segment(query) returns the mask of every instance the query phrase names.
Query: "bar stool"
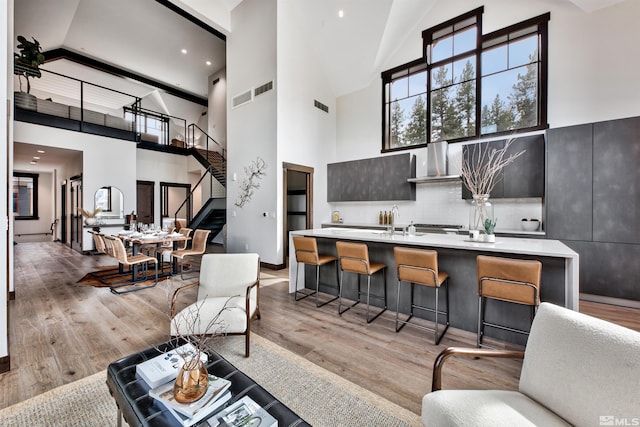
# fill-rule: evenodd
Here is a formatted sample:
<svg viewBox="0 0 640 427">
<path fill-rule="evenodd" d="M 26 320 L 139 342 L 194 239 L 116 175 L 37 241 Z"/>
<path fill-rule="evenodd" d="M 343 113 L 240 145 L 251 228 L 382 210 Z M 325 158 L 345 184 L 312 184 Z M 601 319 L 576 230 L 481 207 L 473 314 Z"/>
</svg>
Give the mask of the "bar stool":
<svg viewBox="0 0 640 427">
<path fill-rule="evenodd" d="M 528 335 L 528 331 L 521 330 L 506 326 L 484 321 L 486 298 L 526 305 L 530 305 L 531 309 L 531 322 L 540 303 L 539 293 L 542 263 L 535 260 L 522 260 L 479 255 L 477 258 L 478 292 L 479 297 L 478 318 L 477 347 L 491 347 L 482 343 L 485 325 L 486 326 L 521 334 Z"/>
<path fill-rule="evenodd" d="M 318 253 L 316 238 L 310 237 L 294 236 L 293 241 L 296 259 L 297 263 L 296 274 L 295 291 L 294 295 L 296 302 L 309 296 L 315 295 L 316 307 L 321 307 L 337 299 L 337 296 L 327 301 L 319 304 L 318 298 L 320 273 L 320 267 L 332 262 L 336 262 L 336 278 L 338 283 L 338 274 L 337 257 L 331 255 L 321 254 Z M 299 268 L 300 264 L 307 264 L 316 266 L 316 290 L 312 292 L 306 292 L 303 290 L 298 290 L 298 284 Z M 337 290 L 337 286 L 330 286 Z M 298 297 L 298 293 L 303 296 Z"/>
<path fill-rule="evenodd" d="M 419 328 L 435 332 L 434 342 L 437 346 L 449 326 L 449 310 L 448 273 L 438 270 L 437 251 L 402 247 L 394 247 L 394 253 L 397 270 L 398 283 L 397 288 L 397 304 L 395 324 L 396 332 L 400 331 L 406 324 Z M 435 288 L 435 308 L 414 304 L 414 284 Z M 399 319 L 400 291 L 402 281 L 409 282 L 411 286 L 410 295 L 410 314 L 405 321 Z M 435 327 L 432 328 L 409 322 L 414 314 L 414 308 L 430 312 L 435 314 Z M 446 311 L 439 310 L 439 290 L 443 285 L 445 289 L 445 297 Z M 439 336 L 438 331 L 438 314 L 445 315 L 446 321 L 444 329 Z"/>
<path fill-rule="evenodd" d="M 367 304 L 366 315 L 367 323 L 370 323 L 383 313 L 387 308 L 387 294 L 386 283 L 385 264 L 369 261 L 368 249 L 367 244 L 338 241 L 336 245 L 340 268 L 339 293 L 339 300 L 338 311 L 340 315 L 352 308 L 360 302 L 360 298 L 363 293 L 361 290 L 361 275 L 367 275 L 367 281 L 366 304 Z M 345 271 L 358 274 L 358 291 L 356 301 L 344 310 L 342 308 L 343 275 Z M 376 295 L 370 293 L 371 283 L 371 275 L 381 271 L 384 278 L 384 296 Z M 370 302 L 370 298 L 372 298 L 384 301 L 384 308 L 373 317 L 369 319 Z"/>
</svg>

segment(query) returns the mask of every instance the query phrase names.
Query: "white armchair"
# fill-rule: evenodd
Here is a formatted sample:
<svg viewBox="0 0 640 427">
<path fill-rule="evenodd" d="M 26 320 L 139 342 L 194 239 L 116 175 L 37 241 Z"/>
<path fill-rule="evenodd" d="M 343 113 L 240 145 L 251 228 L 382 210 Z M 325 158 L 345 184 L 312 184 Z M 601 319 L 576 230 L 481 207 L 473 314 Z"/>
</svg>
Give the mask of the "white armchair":
<svg viewBox="0 0 640 427">
<path fill-rule="evenodd" d="M 424 396 L 422 404 L 422 421 L 425 426 L 511 426 L 536 425 L 541 426 L 572 425 L 581 426 L 614 425 L 635 425 L 640 418 L 640 333 L 623 327 L 548 303 L 542 303 L 534 319 L 525 352 L 495 351 L 483 349 L 448 348 L 439 355 L 434 365 L 432 392 Z M 440 390 L 442 363 L 450 356 L 485 357 L 515 357 L 524 358 L 518 391 L 494 390 Z"/>
<path fill-rule="evenodd" d="M 213 319 L 219 314 L 218 322 L 225 324 L 221 331 L 227 335 L 245 335 L 245 356 L 249 358 L 250 348 L 250 337 L 251 321 L 255 318 L 260 318 L 259 301 L 259 271 L 260 263 L 258 254 L 205 254 L 202 258 L 199 283 L 194 283 L 177 289 L 173 296 L 172 307 L 171 336 L 212 333 L 206 329 Z M 197 301 L 177 313 L 175 306 L 179 292 L 195 286 L 199 286 Z M 197 318 L 197 324 L 189 324 Z"/>
</svg>

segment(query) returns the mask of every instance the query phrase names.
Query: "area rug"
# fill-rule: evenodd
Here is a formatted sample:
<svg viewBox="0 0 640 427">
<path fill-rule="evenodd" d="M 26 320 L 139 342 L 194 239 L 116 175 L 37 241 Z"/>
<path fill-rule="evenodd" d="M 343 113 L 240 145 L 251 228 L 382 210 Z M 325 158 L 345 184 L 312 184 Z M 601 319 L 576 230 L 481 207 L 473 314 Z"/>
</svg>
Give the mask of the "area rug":
<svg viewBox="0 0 640 427">
<path fill-rule="evenodd" d="M 421 425 L 419 416 L 336 375 L 254 334 L 251 339 L 251 358 L 244 358 L 244 337 L 223 337 L 215 343 L 215 349 L 232 363 L 265 388 L 313 426 L 322 427 L 347 426 L 351 425 L 396 427 Z M 55 389 L 0 411 L 0 425 L 7 427 L 55 427 L 59 426 L 80 427 L 102 427 L 116 424 L 117 410 L 105 384 L 106 371 L 97 374 Z"/>
</svg>

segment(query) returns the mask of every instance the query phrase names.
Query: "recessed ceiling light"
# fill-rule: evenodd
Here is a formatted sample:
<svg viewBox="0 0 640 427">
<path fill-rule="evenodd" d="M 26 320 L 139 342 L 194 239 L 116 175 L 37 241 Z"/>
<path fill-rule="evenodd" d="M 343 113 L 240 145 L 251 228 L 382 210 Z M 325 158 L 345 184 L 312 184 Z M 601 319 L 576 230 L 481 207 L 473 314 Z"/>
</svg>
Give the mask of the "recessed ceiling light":
<svg viewBox="0 0 640 427">
<path fill-rule="evenodd" d="M 344 12 L 343 10 L 339 10 L 338 13 L 339 18 L 343 18 L 344 16 Z"/>
<path fill-rule="evenodd" d="M 29 163 L 33 165 L 37 164 L 38 163 L 34 160 Z"/>
<path fill-rule="evenodd" d="M 211 65 L 211 61 L 206 61 L 206 65 L 209 66 Z"/>
<path fill-rule="evenodd" d="M 188 53 L 187 49 L 183 49 L 180 51 L 184 54 L 187 54 Z"/>
<path fill-rule="evenodd" d="M 37 156 L 33 156 L 34 161 L 35 160 L 39 160 L 41 158 Z"/>
<path fill-rule="evenodd" d="M 43 150 L 37 150 L 37 152 L 42 154 L 46 152 Z"/>
</svg>

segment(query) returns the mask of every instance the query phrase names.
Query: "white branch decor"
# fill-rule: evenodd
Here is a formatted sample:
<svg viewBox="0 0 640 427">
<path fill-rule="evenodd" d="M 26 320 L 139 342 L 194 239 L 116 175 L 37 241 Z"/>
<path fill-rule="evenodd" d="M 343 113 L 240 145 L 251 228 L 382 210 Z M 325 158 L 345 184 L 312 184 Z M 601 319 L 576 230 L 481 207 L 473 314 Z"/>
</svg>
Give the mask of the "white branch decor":
<svg viewBox="0 0 640 427">
<path fill-rule="evenodd" d="M 249 201 L 250 201 L 254 193 L 260 186 L 259 180 L 266 175 L 266 171 L 267 165 L 263 159 L 258 157 L 249 167 L 244 168 L 247 177 L 240 185 L 240 194 L 236 200 L 235 205 L 241 208 Z"/>
<path fill-rule="evenodd" d="M 513 138 L 506 141 L 504 147 L 500 149 L 490 149 L 484 144 L 476 144 L 467 157 L 463 157 L 462 161 L 461 174 L 463 182 L 473 195 L 489 195 L 492 190 L 502 177 L 499 173 L 505 166 L 511 163 L 517 158 L 523 154 L 526 150 L 520 151 L 505 158 L 508 148 L 516 141 Z"/>
</svg>

